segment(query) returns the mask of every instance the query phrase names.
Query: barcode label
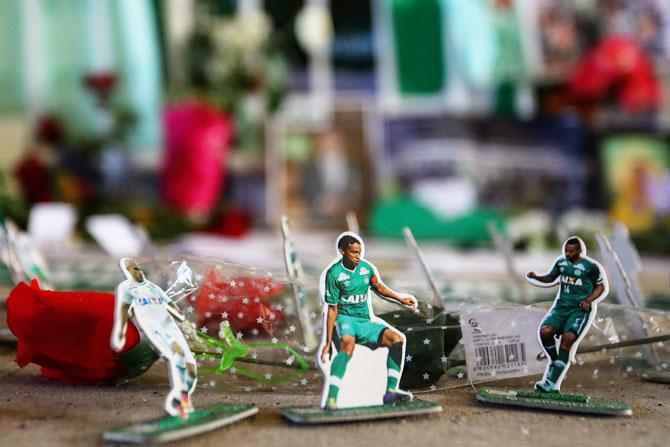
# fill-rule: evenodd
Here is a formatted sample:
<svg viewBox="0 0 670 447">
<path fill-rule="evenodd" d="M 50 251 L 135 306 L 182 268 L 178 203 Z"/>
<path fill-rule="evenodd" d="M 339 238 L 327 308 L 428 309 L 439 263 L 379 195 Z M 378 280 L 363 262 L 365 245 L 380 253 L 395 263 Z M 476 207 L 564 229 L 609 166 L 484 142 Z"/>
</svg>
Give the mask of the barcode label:
<svg viewBox="0 0 670 447">
<path fill-rule="evenodd" d="M 473 382 L 518 377 L 541 373 L 545 369 L 546 362 L 536 360 L 534 351 L 540 352 L 541 348 L 537 338 L 537 330 L 544 316 L 544 310 L 532 308 L 515 308 L 513 309 L 482 309 L 474 310 L 461 314 L 460 324 L 463 335 L 462 341 L 464 349 L 468 371 L 468 379 Z"/>
<path fill-rule="evenodd" d="M 525 343 L 508 344 L 493 346 L 480 346 L 475 348 L 476 362 L 475 370 L 480 371 L 488 371 L 494 369 L 500 368 L 517 367 L 526 365 L 526 354 Z"/>
</svg>

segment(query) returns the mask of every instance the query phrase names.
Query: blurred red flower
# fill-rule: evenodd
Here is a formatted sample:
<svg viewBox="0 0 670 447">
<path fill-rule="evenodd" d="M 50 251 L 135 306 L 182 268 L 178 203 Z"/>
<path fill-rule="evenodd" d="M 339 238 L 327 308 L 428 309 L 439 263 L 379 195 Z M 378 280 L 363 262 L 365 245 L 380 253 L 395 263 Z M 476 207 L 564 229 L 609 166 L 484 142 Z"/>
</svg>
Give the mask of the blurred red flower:
<svg viewBox="0 0 670 447">
<path fill-rule="evenodd" d="M 128 323 L 126 343 L 121 354 L 116 354 L 111 350 L 109 342 L 113 324 L 115 296 L 111 294 L 94 292 L 66 292 L 41 290 L 36 280 L 30 285 L 21 282 L 12 290 L 6 304 L 8 326 L 18 340 L 16 362 L 21 368 L 30 363 L 41 365 L 41 373 L 44 377 L 76 384 L 109 384 L 141 374 L 159 358 L 142 340 L 139 333 L 132 323 Z"/>
<path fill-rule="evenodd" d="M 196 218 L 206 218 L 215 207 L 223 185 L 228 144 L 232 136 L 232 122 L 229 117 L 204 104 L 192 102 L 168 107 L 164 114 L 165 154 L 161 179 L 162 197 L 172 206 L 185 215 Z"/>
<path fill-rule="evenodd" d="M 103 102 L 107 100 L 112 91 L 116 85 L 118 79 L 116 74 L 112 72 L 99 72 L 97 73 L 92 73 L 88 74 L 83 77 L 83 82 L 85 86 L 92 90 L 99 100 Z"/>
<path fill-rule="evenodd" d="M 53 200 L 54 188 L 53 182 L 48 167 L 34 153 L 30 153 L 19 161 L 14 170 L 14 176 L 17 181 L 23 197 L 30 203 L 43 202 L 47 202 Z"/>
<path fill-rule="evenodd" d="M 607 99 L 610 94 L 614 93 L 620 105 L 630 112 L 637 113 L 655 109 L 659 106 L 661 99 L 661 91 L 659 83 L 655 77 L 651 62 L 641 46 L 631 39 L 623 36 L 612 36 L 604 39 L 589 53 L 582 60 L 575 69 L 570 78 L 568 87 L 570 96 L 574 102 L 595 102 Z"/>
<path fill-rule="evenodd" d="M 269 298 L 282 292 L 284 288 L 282 284 L 263 278 L 243 277 L 227 278 L 215 269 L 210 269 L 205 274 L 201 286 L 193 300 L 198 316 L 198 325 L 213 331 L 218 331 L 219 324 L 226 319 L 234 331 L 251 332 L 257 330 L 258 334 L 271 333 L 275 325 L 285 319 L 284 313 L 269 302 Z"/>
</svg>

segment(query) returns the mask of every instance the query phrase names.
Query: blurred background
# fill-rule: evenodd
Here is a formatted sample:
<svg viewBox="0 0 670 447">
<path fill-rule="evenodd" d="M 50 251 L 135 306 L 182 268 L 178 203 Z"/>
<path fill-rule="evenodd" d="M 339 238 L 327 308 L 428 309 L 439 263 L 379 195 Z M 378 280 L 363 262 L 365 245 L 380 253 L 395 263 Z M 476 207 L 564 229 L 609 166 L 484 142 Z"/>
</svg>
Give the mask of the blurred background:
<svg viewBox="0 0 670 447">
<path fill-rule="evenodd" d="M 89 238 L 83 228 L 89 216 L 116 213 L 145 228 L 150 239 L 164 244 L 195 233 L 243 240 L 277 230 L 283 213 L 301 233 L 327 231 L 329 241 L 346 226 L 345 213 L 352 211 L 363 235 L 402 241 L 402 226 L 409 226 L 418 240 L 453 251 L 494 248 L 496 233 L 514 250 L 557 254 L 566 235 L 578 233 L 595 249 L 595 233 L 611 234 L 614 222 L 624 223 L 637 249 L 652 259 L 656 274 L 648 283 L 651 293 L 666 294 L 670 283 L 670 2 L 657 0 L 4 0 L 0 17 L 0 214 L 27 227 L 34 204 L 65 203 L 74 229 L 66 234 L 70 244 Z M 220 247 L 203 238 L 181 245 L 196 254 Z M 471 266 L 475 272 L 492 259 L 490 253 Z M 261 262 L 262 249 L 242 261 Z M 59 214 L 47 213 L 42 228 Z M 260 238 L 259 247 L 278 245 Z M 433 265 L 448 265 L 435 257 Z"/>
</svg>

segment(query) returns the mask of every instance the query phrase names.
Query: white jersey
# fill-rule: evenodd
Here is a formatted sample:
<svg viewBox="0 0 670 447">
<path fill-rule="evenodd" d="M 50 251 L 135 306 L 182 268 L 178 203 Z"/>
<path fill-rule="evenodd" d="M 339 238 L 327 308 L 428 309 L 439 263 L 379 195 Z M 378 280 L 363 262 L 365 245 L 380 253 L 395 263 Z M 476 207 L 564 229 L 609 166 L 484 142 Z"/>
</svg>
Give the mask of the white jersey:
<svg viewBox="0 0 670 447">
<path fill-rule="evenodd" d="M 190 359 L 191 353 L 180 329 L 174 320 L 168 309 L 170 300 L 163 290 L 148 280 L 139 283 L 133 280 L 125 280 L 117 287 L 117 299 L 121 298 L 125 304 L 129 305 L 132 318 L 136 325 L 149 339 L 152 345 L 166 358 L 172 354 L 171 344 L 176 341 Z"/>
<path fill-rule="evenodd" d="M 117 291 L 117 296 L 121 297 L 126 305 L 130 306 L 132 313 L 141 326 L 158 326 L 164 324 L 166 319 L 173 320 L 168 310 L 169 299 L 159 287 L 147 280 L 141 283 L 131 280 L 126 280 L 119 285 Z"/>
</svg>

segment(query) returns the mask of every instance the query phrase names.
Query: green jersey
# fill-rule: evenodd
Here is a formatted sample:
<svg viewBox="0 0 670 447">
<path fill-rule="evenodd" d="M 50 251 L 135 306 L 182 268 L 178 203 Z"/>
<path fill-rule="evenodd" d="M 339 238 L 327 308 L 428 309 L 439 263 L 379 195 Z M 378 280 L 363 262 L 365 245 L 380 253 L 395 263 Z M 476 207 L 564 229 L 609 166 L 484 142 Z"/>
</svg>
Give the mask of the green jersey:
<svg viewBox="0 0 670 447">
<path fill-rule="evenodd" d="M 549 275 L 553 279 L 560 278 L 560 286 L 559 297 L 556 306 L 561 307 L 573 307 L 578 306 L 580 302 L 588 297 L 593 291 L 598 284 L 602 284 L 604 280 L 600 267 L 594 262 L 586 258 L 580 258 L 576 263 L 572 263 L 564 257 L 560 257 L 555 263 Z"/>
<path fill-rule="evenodd" d="M 341 315 L 370 319 L 369 302 L 369 290 L 370 286 L 376 286 L 380 281 L 376 268 L 369 262 L 361 260 L 353 271 L 346 268 L 341 261 L 337 262 L 328 269 L 325 276 L 325 287 L 324 298 L 327 304 L 338 306 L 338 316 Z"/>
</svg>

